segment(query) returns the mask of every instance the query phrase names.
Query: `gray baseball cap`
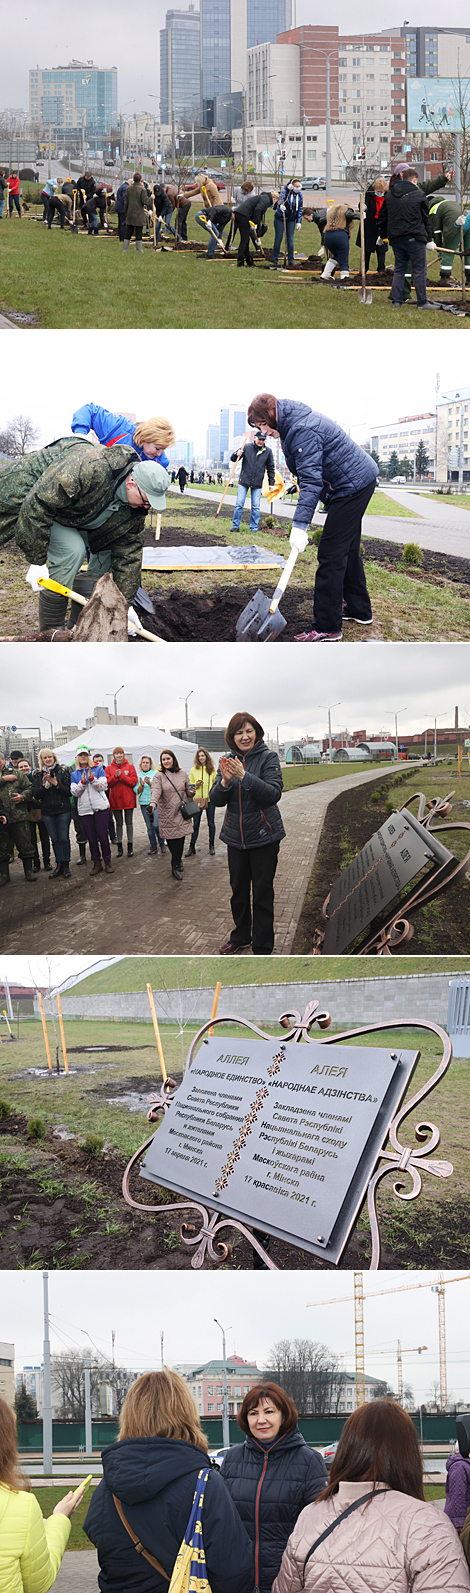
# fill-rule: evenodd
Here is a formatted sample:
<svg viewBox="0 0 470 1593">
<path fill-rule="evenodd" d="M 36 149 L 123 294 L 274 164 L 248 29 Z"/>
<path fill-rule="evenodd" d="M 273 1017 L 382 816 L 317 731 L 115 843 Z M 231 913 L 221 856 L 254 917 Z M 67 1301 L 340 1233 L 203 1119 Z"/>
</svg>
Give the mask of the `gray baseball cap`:
<svg viewBox="0 0 470 1593">
<path fill-rule="evenodd" d="M 138 462 L 132 469 L 131 476 L 148 500 L 152 508 L 160 511 L 166 508 L 166 492 L 169 488 L 171 479 L 167 470 L 156 461 L 152 460 Z"/>
</svg>

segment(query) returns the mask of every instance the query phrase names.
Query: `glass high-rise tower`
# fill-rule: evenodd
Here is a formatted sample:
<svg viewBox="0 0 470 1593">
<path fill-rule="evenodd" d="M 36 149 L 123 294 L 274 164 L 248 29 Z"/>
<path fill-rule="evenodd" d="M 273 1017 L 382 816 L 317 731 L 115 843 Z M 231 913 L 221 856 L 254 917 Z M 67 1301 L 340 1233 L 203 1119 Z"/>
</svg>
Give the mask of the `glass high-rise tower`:
<svg viewBox="0 0 470 1593">
<path fill-rule="evenodd" d="M 177 122 L 200 122 L 201 114 L 200 18 L 200 14 L 191 5 L 187 11 L 177 10 L 167 10 L 165 28 L 160 31 L 160 119 L 163 125 L 171 123 L 173 113 Z"/>
</svg>

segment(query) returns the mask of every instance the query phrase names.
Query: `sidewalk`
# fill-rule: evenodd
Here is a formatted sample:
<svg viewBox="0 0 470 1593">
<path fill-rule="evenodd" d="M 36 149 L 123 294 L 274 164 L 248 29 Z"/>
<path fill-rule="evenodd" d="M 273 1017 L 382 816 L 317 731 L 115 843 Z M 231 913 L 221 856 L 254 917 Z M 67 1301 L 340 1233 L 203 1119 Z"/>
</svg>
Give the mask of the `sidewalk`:
<svg viewBox="0 0 470 1593">
<path fill-rule="evenodd" d="M 183 881 L 179 884 L 170 876 L 170 853 L 149 857 L 147 834 L 139 812 L 135 820 L 134 858 L 118 860 L 112 847 L 115 875 L 90 878 L 91 864 L 77 869 L 77 846 L 72 839 L 71 879 L 52 881 L 41 869 L 34 886 L 25 882 L 21 862 L 11 865 L 11 885 L 5 888 L 1 899 L 3 953 L 42 953 L 46 944 L 49 955 L 77 953 L 99 956 L 112 954 L 213 955 L 232 929 L 226 847 L 218 838 L 224 815 L 220 808 L 216 812 L 217 837 L 215 858 L 209 855 L 207 822 L 202 818 L 196 858 L 185 860 Z M 397 765 L 381 769 L 375 764 L 369 772 L 350 772 L 335 779 L 283 793 L 281 811 L 287 837 L 281 844 L 275 886 L 276 954 L 290 953 L 328 805 L 343 791 L 393 775 Z"/>
<path fill-rule="evenodd" d="M 413 539 L 421 548 L 466 558 L 470 558 L 470 511 L 451 507 L 444 501 L 443 506 L 414 492 L 393 491 L 381 486 L 379 490 L 396 503 L 402 504 L 419 518 L 412 518 L 367 514 L 363 521 L 363 534 L 401 545 Z M 261 499 L 261 515 L 272 514 L 277 519 L 284 519 L 290 523 L 295 511 L 295 499 L 284 502 L 275 501 L 272 506 Z M 214 505 L 214 516 L 219 499 L 217 495 L 201 488 L 186 487 L 184 498 L 192 497 L 209 501 Z M 227 494 L 223 506 L 235 504 L 235 499 Z M 315 518 L 314 526 L 323 524 L 324 519 L 323 512 L 321 518 Z M 170 491 L 180 497 L 179 488 L 171 488 Z M 227 528 L 227 522 L 221 521 L 222 529 Z"/>
<path fill-rule="evenodd" d="M 94 1549 L 79 1551 L 66 1551 L 54 1586 L 58 1593 L 99 1593 L 97 1577 L 99 1569 L 98 1555 Z"/>
</svg>

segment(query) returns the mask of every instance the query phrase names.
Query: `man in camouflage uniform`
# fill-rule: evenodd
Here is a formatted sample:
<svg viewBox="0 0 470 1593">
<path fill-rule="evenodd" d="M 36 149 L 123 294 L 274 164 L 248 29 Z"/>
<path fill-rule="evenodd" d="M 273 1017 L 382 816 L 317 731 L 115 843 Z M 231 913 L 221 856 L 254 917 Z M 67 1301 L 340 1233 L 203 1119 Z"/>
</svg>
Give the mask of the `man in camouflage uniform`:
<svg viewBox="0 0 470 1593">
<path fill-rule="evenodd" d="M 28 882 L 36 882 L 36 875 L 32 867 L 34 852 L 27 806 L 27 799 L 31 794 L 30 782 L 25 774 L 8 769 L 4 758 L 0 754 L 0 815 L 6 817 L 7 824 L 0 823 L 0 886 L 6 885 L 10 881 L 9 858 L 15 845 L 23 863 L 25 878 Z"/>
<path fill-rule="evenodd" d="M 440 283 L 449 283 L 451 279 L 455 254 L 460 250 L 460 230 L 457 230 L 457 223 L 462 213 L 462 207 L 461 202 L 445 197 L 430 204 L 430 218 L 434 241 L 440 252 Z M 464 261 L 465 279 L 468 285 L 470 281 L 470 231 L 464 234 Z"/>
<path fill-rule="evenodd" d="M 41 566 L 47 561 L 50 577 L 89 596 L 98 577 L 109 571 L 129 604 L 133 602 L 140 582 L 145 520 L 149 505 L 158 509 L 165 508 L 165 491 L 170 482 L 166 470 L 155 461 L 141 462 L 133 449 L 124 445 L 98 446 L 82 438 L 67 437 L 24 457 L 0 472 L 0 544 L 13 537 L 30 563 Z M 39 599 L 39 629 L 63 626 L 68 599 L 44 590 Z M 88 547 L 90 551 L 87 576 L 78 575 Z"/>
</svg>

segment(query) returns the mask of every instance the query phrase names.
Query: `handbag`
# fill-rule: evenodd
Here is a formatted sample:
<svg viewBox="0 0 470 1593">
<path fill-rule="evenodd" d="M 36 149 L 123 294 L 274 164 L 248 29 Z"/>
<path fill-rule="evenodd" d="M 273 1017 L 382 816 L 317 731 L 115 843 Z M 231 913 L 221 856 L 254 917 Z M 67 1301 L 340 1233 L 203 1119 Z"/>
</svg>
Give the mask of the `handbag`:
<svg viewBox="0 0 470 1593">
<path fill-rule="evenodd" d="M 302 1586 L 305 1587 L 305 1568 L 310 1558 L 314 1553 L 316 1549 L 336 1528 L 347 1517 L 372 1497 L 376 1497 L 387 1492 L 389 1489 L 376 1489 L 372 1495 L 370 1492 L 362 1496 L 346 1508 L 335 1520 L 315 1541 L 308 1553 L 304 1561 L 302 1572 Z"/>
<path fill-rule="evenodd" d="M 179 1549 L 170 1579 L 160 1562 L 145 1549 L 127 1520 L 120 1500 L 113 1494 L 113 1500 L 121 1520 L 133 1542 L 137 1553 L 141 1554 L 163 1577 L 169 1584 L 169 1593 L 211 1593 L 207 1577 L 207 1571 L 202 1534 L 202 1511 L 205 1491 L 209 1470 L 201 1469 L 198 1475 L 191 1512 L 185 1534 Z"/>
<path fill-rule="evenodd" d="M 200 811 L 197 803 L 191 799 L 186 799 L 181 801 L 179 810 L 184 820 L 188 820 L 195 816 Z M 176 793 L 179 796 L 177 789 L 169 777 L 164 770 L 165 774 Z"/>
</svg>

